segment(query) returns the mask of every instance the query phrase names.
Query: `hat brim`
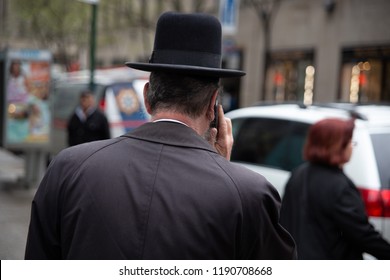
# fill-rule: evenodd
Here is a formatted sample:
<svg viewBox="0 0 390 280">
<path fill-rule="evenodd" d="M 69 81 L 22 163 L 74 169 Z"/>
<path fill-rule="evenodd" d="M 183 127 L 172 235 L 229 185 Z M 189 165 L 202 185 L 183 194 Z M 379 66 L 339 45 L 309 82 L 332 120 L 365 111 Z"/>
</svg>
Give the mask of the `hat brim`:
<svg viewBox="0 0 390 280">
<path fill-rule="evenodd" d="M 142 63 L 126 62 L 125 65 L 131 68 L 137 69 L 139 70 L 151 72 L 156 71 L 171 72 L 183 74 L 202 76 L 213 77 L 218 77 L 222 78 L 226 77 L 238 77 L 243 76 L 246 74 L 244 71 L 228 69 L 224 69 L 210 68 L 197 66 L 181 65 L 168 64 L 146 63 Z"/>
</svg>

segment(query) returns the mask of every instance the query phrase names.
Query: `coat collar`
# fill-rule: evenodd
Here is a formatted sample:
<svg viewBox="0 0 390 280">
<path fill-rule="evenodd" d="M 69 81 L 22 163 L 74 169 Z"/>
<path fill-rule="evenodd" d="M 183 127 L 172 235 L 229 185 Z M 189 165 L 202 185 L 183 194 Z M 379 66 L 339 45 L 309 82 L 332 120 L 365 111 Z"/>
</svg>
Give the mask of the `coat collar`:
<svg viewBox="0 0 390 280">
<path fill-rule="evenodd" d="M 153 142 L 170 145 L 185 147 L 196 148 L 206 150 L 211 152 L 216 153 L 215 149 L 203 138 L 199 135 L 191 128 L 179 123 L 173 122 L 169 122 L 161 121 L 159 122 L 150 122 L 146 123 L 130 132 L 122 136 L 123 137 L 133 138 Z"/>
</svg>

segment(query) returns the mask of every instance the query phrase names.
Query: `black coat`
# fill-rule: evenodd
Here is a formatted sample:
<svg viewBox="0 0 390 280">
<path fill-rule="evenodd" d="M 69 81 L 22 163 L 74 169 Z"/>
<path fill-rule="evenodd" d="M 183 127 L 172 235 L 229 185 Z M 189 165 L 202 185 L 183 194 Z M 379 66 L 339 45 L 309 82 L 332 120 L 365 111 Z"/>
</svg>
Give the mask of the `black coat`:
<svg viewBox="0 0 390 280">
<path fill-rule="evenodd" d="M 292 235 L 297 245 L 299 259 L 362 259 L 362 253 L 366 252 L 380 259 L 390 259 L 390 245 L 380 235 L 369 222 L 362 199 L 358 190 L 350 179 L 339 168 L 321 165 L 304 164 L 294 170 L 287 184 L 282 202 L 281 217 L 281 223 Z"/>
<path fill-rule="evenodd" d="M 68 145 L 71 146 L 93 141 L 108 139 L 110 138 L 110 134 L 109 125 L 106 116 L 99 109 L 95 109 L 92 113 L 88 115 L 85 121 L 81 121 L 77 114 L 74 112 L 68 122 L 67 128 L 68 134 Z"/>
<path fill-rule="evenodd" d="M 215 152 L 208 143 L 193 130 L 183 125 L 169 122 L 146 123 L 129 134 L 119 138 L 80 145 L 66 149 L 57 156 L 49 167 L 38 189 L 32 205 L 32 210 L 25 259 L 292 259 L 296 254 L 294 241 L 289 234 L 279 223 L 280 198 L 275 188 L 262 176 L 227 160 Z"/>
</svg>

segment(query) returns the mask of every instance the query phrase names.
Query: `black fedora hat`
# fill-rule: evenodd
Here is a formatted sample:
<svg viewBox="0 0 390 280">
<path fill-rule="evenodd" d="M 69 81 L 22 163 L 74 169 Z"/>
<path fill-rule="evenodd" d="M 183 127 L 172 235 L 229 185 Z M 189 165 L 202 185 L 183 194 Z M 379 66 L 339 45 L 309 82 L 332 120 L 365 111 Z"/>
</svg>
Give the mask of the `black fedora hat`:
<svg viewBox="0 0 390 280">
<path fill-rule="evenodd" d="M 245 72 L 236 70 L 221 68 L 221 25 L 218 19 L 210 15 L 197 13 L 189 14 L 166 12 L 161 15 L 157 22 L 153 52 L 148 63 L 126 62 L 127 67 L 145 71 L 154 71 L 175 72 L 190 75 L 196 75 L 214 77 L 235 77 L 245 75 Z"/>
</svg>

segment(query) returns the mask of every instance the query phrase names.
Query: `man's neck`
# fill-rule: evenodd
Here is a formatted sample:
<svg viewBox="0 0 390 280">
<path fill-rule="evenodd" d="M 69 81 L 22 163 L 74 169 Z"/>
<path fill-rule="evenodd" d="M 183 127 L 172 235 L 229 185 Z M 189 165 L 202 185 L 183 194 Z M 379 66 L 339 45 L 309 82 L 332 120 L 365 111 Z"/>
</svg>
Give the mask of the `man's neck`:
<svg viewBox="0 0 390 280">
<path fill-rule="evenodd" d="M 207 129 L 208 127 L 206 123 L 200 118 L 194 119 L 182 114 L 173 112 L 161 112 L 154 115 L 153 114 L 151 121 L 167 120 L 171 120 L 183 123 L 184 124 L 196 131 L 199 135 L 203 135 Z"/>
</svg>

